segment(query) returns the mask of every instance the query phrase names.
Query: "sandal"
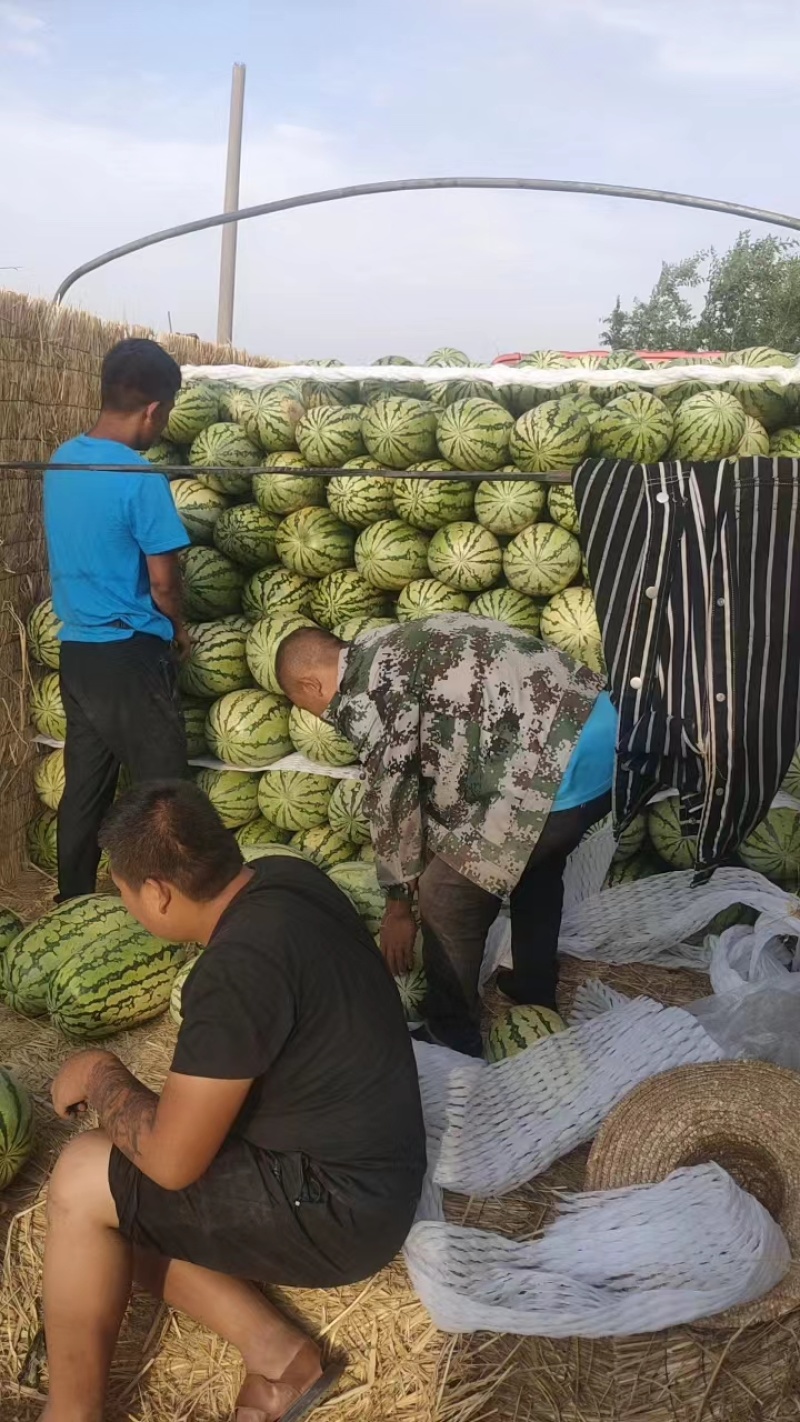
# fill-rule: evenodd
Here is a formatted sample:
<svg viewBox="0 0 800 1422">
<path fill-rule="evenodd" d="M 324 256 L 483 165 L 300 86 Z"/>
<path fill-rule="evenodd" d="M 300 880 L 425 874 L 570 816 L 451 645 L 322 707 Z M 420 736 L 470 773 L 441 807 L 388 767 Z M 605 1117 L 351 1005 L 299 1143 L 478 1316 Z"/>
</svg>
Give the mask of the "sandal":
<svg viewBox="0 0 800 1422">
<path fill-rule="evenodd" d="M 320 1370 L 320 1357 L 318 1348 L 310 1340 L 303 1344 L 280 1379 L 273 1381 L 257 1374 L 248 1374 L 236 1400 L 234 1415 L 235 1422 L 299 1422 L 313 1410 L 341 1377 L 345 1367 L 343 1362 L 330 1363 L 324 1370 Z"/>
</svg>

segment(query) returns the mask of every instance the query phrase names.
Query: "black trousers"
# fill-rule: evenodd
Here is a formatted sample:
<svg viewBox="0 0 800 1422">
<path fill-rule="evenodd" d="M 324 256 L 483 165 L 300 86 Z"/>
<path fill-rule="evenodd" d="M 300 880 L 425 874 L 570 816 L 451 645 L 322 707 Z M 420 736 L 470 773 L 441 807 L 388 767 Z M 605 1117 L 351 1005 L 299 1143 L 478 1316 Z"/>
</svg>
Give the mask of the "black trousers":
<svg viewBox="0 0 800 1422">
<path fill-rule="evenodd" d="M 120 767 L 126 765 L 134 781 L 184 777 L 188 774 L 185 730 L 177 686 L 177 671 L 172 650 L 161 638 L 136 633 L 129 640 L 101 643 L 61 643 L 60 686 L 66 716 L 65 787 L 58 811 L 58 901 L 95 891 L 99 857 L 98 834 L 102 820 L 114 798 Z"/>
<path fill-rule="evenodd" d="M 478 981 L 488 931 L 499 913 L 502 899 L 470 881 L 436 856 L 420 877 L 418 890 L 424 961 L 428 987 L 425 1015 L 432 1036 L 453 1049 L 475 1057 L 482 1054 Z M 567 859 L 591 826 L 609 814 L 610 793 L 573 810 L 551 812 L 523 873 L 510 896 L 511 941 L 513 969 L 498 975 L 498 984 L 514 1001 L 555 1009 L 558 977 L 557 952 L 563 906 L 563 876 Z"/>
</svg>

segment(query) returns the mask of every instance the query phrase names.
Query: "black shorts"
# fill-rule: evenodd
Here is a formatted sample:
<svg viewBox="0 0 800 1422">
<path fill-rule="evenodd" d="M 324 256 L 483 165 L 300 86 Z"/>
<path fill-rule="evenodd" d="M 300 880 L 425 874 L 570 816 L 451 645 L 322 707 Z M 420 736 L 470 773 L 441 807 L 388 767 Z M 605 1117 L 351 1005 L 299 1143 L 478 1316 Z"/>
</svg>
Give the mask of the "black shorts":
<svg viewBox="0 0 800 1422">
<path fill-rule="evenodd" d="M 264 1283 L 311 1288 L 334 1287 L 360 1281 L 379 1271 L 399 1252 L 412 1225 L 422 1185 L 414 1180 L 393 1182 L 388 1197 L 380 1180 L 365 1178 L 365 1190 L 331 1190 L 303 1155 L 270 1153 L 256 1148 L 241 1138 L 230 1137 L 202 1178 L 184 1190 L 168 1191 L 145 1176 L 114 1146 L 109 1161 L 109 1181 L 122 1235 L 135 1246 L 231 1275 Z"/>
</svg>

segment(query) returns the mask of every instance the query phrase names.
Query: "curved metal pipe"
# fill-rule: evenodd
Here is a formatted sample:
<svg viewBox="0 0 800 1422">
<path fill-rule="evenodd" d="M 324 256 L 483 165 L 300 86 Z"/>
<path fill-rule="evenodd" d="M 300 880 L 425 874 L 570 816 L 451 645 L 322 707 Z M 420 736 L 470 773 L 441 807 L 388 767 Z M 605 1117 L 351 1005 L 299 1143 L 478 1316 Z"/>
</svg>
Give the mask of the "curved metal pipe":
<svg viewBox="0 0 800 1422">
<path fill-rule="evenodd" d="M 469 189 L 515 189 L 603 196 L 669 204 L 712 211 L 800 231 L 800 218 L 735 203 L 661 190 L 550 179 L 471 177 L 447 177 L 398 180 L 349 186 L 305 194 L 184 223 L 140 238 L 108 251 L 73 270 L 59 285 L 54 298 L 58 305 L 67 292 L 81 277 L 121 257 L 174 238 L 211 228 L 292 209 L 351 198 L 409 191 L 462 188 Z"/>
</svg>

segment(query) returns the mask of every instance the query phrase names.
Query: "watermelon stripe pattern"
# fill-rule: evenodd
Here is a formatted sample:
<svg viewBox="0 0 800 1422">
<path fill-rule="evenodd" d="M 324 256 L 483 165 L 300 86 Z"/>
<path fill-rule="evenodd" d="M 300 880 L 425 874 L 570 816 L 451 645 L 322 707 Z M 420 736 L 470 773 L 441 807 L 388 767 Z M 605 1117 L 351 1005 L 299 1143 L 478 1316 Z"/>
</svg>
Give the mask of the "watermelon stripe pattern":
<svg viewBox="0 0 800 1422">
<path fill-rule="evenodd" d="M 437 439 L 440 452 L 456 469 L 467 471 L 488 471 L 500 468 L 508 458 L 509 442 L 514 425 L 513 417 L 498 404 L 477 398 L 453 401 L 439 416 L 437 428 Z"/>
<path fill-rule="evenodd" d="M 352 564 L 355 539 L 354 531 L 341 522 L 326 508 L 303 508 L 285 517 L 276 534 L 276 551 L 279 559 L 290 572 L 309 578 L 320 578 L 339 569 L 344 569 Z"/>
<path fill-rule="evenodd" d="M 456 590 L 435 578 L 411 580 L 398 595 L 396 606 L 396 614 L 399 622 L 421 619 L 450 612 L 466 612 L 469 607 L 469 597 L 467 593 Z"/>
<path fill-rule="evenodd" d="M 98 1041 L 123 1029 L 145 1022 L 167 1010 L 176 972 L 191 951 L 187 945 L 172 945 L 152 937 L 131 920 L 131 928 L 118 934 L 110 941 L 96 941 L 55 971 L 47 984 L 46 1007 L 52 1022 L 68 1039 L 76 1041 Z"/>
<path fill-rule="evenodd" d="M 283 515 L 311 506 L 324 506 L 326 501 L 325 482 L 321 476 L 311 475 L 307 477 L 266 471 L 253 476 L 252 491 L 256 503 L 266 514 Z M 292 459 L 287 455 L 284 461 L 291 465 Z M 294 456 L 304 464 L 300 456 Z"/>
<path fill-rule="evenodd" d="M 378 475 L 367 475 L 361 478 L 350 476 L 341 477 L 335 476 L 330 479 L 327 490 L 327 501 L 332 512 L 338 519 L 352 527 L 360 529 L 393 515 L 394 509 L 394 481 Z M 349 468 L 360 462 L 351 461 Z"/>
<path fill-rule="evenodd" d="M 118 898 L 107 895 L 90 895 L 74 899 L 44 915 L 24 929 L 0 957 L 2 995 L 7 1005 L 17 1012 L 32 1017 L 43 1015 L 47 1009 L 47 985 L 58 970 L 73 959 L 79 959 L 96 943 L 112 943 L 132 932 L 143 933 Z"/>
<path fill-rule="evenodd" d="M 60 658 L 60 644 L 57 636 L 63 626 L 55 614 L 51 597 L 47 598 L 33 609 L 28 619 L 27 626 L 28 642 L 31 655 L 40 665 L 52 669 L 58 669 Z"/>
<path fill-rule="evenodd" d="M 258 806 L 265 819 L 281 829 L 293 834 L 328 823 L 330 804 L 336 783 L 328 776 L 293 770 L 267 771 L 258 782 Z"/>
<path fill-rule="evenodd" d="M 428 549 L 428 564 L 431 574 L 449 587 L 465 593 L 476 593 L 492 586 L 499 578 L 503 565 L 502 550 L 495 536 L 480 524 L 461 521 L 449 524 L 434 535 Z"/>
<path fill-rule="evenodd" d="M 196 776 L 196 784 L 210 800 L 225 827 L 234 830 L 256 819 L 259 815 L 257 778 L 247 771 L 202 769 Z"/>
<path fill-rule="evenodd" d="M 179 686 L 185 694 L 203 699 L 213 700 L 223 695 L 252 685 L 252 678 L 246 656 L 246 642 L 248 625 L 242 618 L 232 617 L 188 626 L 191 650 L 188 659 L 179 667 Z"/>
<path fill-rule="evenodd" d="M 387 469 L 403 470 L 422 460 L 434 459 L 437 454 L 437 417 L 434 409 L 425 401 L 403 396 L 391 396 L 377 399 L 365 409 L 362 421 L 363 438 L 367 451 Z"/>
<path fill-rule="evenodd" d="M 513 461 L 522 472 L 537 473 L 572 468 L 589 450 L 591 435 L 590 423 L 581 412 L 567 403 L 549 400 L 520 417 L 513 429 L 510 439 L 510 454 Z"/>
<path fill-rule="evenodd" d="M 179 555 L 184 583 L 184 600 L 186 614 L 190 621 L 212 620 L 239 612 L 241 605 L 241 597 L 246 575 L 244 570 L 223 553 L 213 548 L 194 546 L 185 550 Z"/>
<path fill-rule="evenodd" d="M 712 460 L 733 456 L 745 434 L 745 413 L 741 404 L 734 396 L 718 389 L 691 396 L 681 404 L 675 415 L 673 437 L 669 455 L 671 459 Z"/>
<path fill-rule="evenodd" d="M 4 1067 L 0 1067 L 0 1191 L 6 1189 L 15 1178 L 30 1155 L 33 1147 L 34 1133 L 33 1103 L 27 1090 L 17 1078 Z"/>
<path fill-rule="evenodd" d="M 276 515 L 265 512 L 254 502 L 236 505 L 222 512 L 214 524 L 213 541 L 217 549 L 239 566 L 252 571 L 277 562 L 276 547 L 276 535 L 281 521 Z"/>
<path fill-rule="evenodd" d="M 214 703 L 209 711 L 205 727 L 205 737 L 209 750 L 219 760 L 238 767 L 261 767 L 281 758 L 292 750 L 288 727 L 289 703 L 281 696 L 260 690 L 243 690 L 230 693 Z"/>
<path fill-rule="evenodd" d="M 259 465 L 261 457 L 260 447 L 237 424 L 216 423 L 203 430 L 194 440 L 189 451 L 189 464 L 197 467 L 196 478 L 206 486 L 224 494 L 239 495 L 250 491 L 251 475 L 239 471 Z M 222 467 L 223 473 L 207 474 L 199 466 Z"/>
<path fill-rule="evenodd" d="M 399 519 L 381 521 L 371 525 L 361 533 L 356 541 L 354 554 L 356 567 L 369 584 L 383 591 L 399 591 L 412 579 L 424 576 L 428 573 L 428 537 Z"/>
<path fill-rule="evenodd" d="M 426 531 L 435 531 L 456 520 L 468 519 L 473 512 L 474 492 L 472 484 L 463 480 L 432 480 L 428 478 L 410 478 L 394 481 L 394 510 L 399 517 L 411 526 Z"/>
<path fill-rule="evenodd" d="M 357 616 L 379 616 L 385 609 L 385 595 L 369 583 L 355 569 L 342 569 L 321 578 L 314 586 L 309 601 L 309 615 L 324 628 L 330 629 L 348 617 Z"/>
<path fill-rule="evenodd" d="M 335 406 L 321 405 L 309 410 L 296 427 L 296 437 L 299 450 L 310 466 L 323 468 L 341 465 L 362 453 L 364 449 L 359 409 L 351 406 Z"/>
</svg>

